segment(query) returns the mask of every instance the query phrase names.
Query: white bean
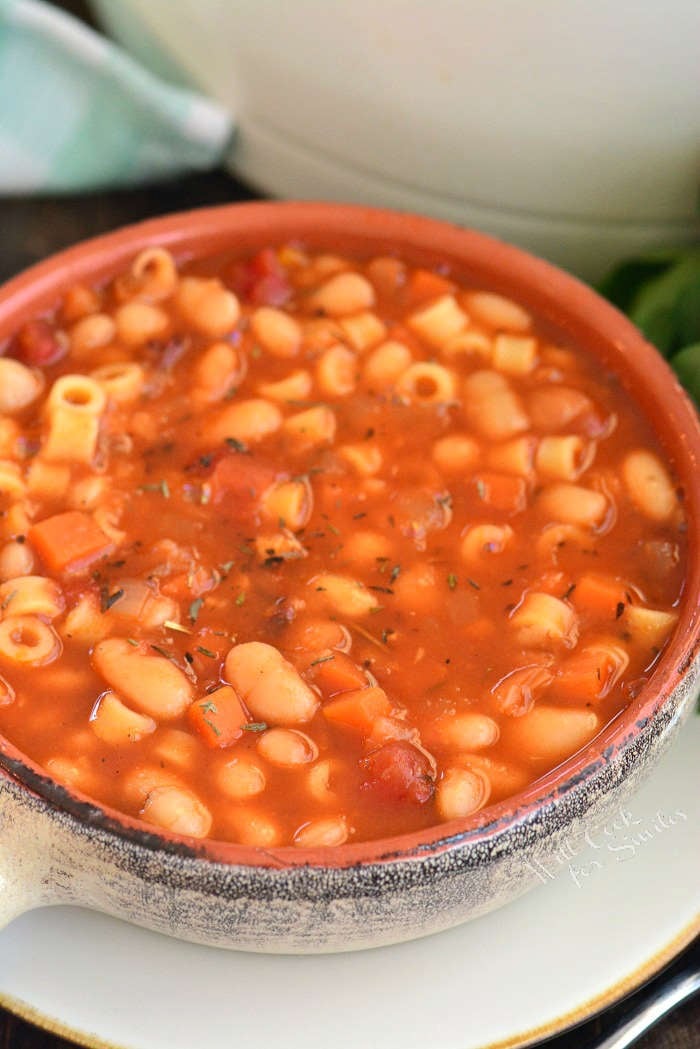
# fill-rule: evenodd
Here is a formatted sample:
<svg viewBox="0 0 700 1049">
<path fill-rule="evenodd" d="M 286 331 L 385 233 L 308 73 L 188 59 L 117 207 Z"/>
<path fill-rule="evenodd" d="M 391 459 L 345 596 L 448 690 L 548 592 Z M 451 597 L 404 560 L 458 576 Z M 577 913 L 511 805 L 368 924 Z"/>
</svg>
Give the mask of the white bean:
<svg viewBox="0 0 700 1049">
<path fill-rule="evenodd" d="M 226 656 L 225 669 L 226 678 L 243 698 L 254 717 L 260 721 L 290 725 L 307 722 L 314 716 L 319 704 L 319 697 L 302 679 L 293 665 L 286 660 L 277 649 L 270 645 L 259 642 L 247 642 L 233 647 Z"/>
<path fill-rule="evenodd" d="M 261 735 L 257 744 L 257 750 L 260 755 L 271 764 L 281 768 L 295 768 L 314 761 L 318 754 L 318 749 L 315 743 L 305 734 L 293 729 L 281 728 L 274 728 L 268 730 Z"/>
<path fill-rule="evenodd" d="M 108 638 L 95 645 L 92 658 L 93 665 L 109 685 L 143 713 L 159 720 L 167 720 L 181 717 L 194 698 L 192 685 L 183 672 L 170 660 L 158 654 L 150 654 L 141 646 L 132 646 L 126 639 Z"/>
<path fill-rule="evenodd" d="M 190 791 L 179 787 L 166 785 L 154 788 L 148 795 L 140 812 L 141 817 L 147 822 L 155 824 L 173 833 L 199 838 L 207 837 L 212 823 L 212 815 L 205 805 Z"/>
<path fill-rule="evenodd" d="M 301 825 L 294 835 L 293 841 L 295 846 L 303 848 L 316 848 L 341 845 L 346 841 L 349 833 L 346 818 L 342 816 L 329 816 L 315 819 Z"/>
<path fill-rule="evenodd" d="M 1 357 L 0 362 L 0 413 L 10 413 L 21 410 L 33 402 L 41 392 L 43 383 L 38 374 L 19 362 L 11 358 Z"/>
<path fill-rule="evenodd" d="M 654 521 L 664 521 L 670 519 L 677 507 L 677 496 L 666 468 L 654 454 L 643 449 L 638 449 L 627 454 L 622 465 L 622 474 L 627 491 L 636 508 L 644 515 Z"/>
<path fill-rule="evenodd" d="M 485 805 L 490 793 L 490 785 L 486 774 L 472 769 L 454 767 L 446 770 L 436 789 L 436 805 L 441 818 L 446 821 L 465 817 L 477 811 Z"/>
</svg>

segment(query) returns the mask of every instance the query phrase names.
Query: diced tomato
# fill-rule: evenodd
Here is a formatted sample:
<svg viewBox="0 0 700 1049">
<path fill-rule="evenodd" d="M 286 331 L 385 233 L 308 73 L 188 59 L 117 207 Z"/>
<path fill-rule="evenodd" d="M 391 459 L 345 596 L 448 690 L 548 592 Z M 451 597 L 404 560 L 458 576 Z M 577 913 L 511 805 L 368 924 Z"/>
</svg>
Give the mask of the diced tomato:
<svg viewBox="0 0 700 1049">
<path fill-rule="evenodd" d="M 68 346 L 67 340 L 61 340 L 49 322 L 42 319 L 37 319 L 26 322 L 20 329 L 14 341 L 11 352 L 17 359 L 32 367 L 45 367 L 55 363 L 67 354 Z"/>
<path fill-rule="evenodd" d="M 410 743 L 403 741 L 392 741 L 385 744 L 360 762 L 367 773 L 363 787 L 370 790 L 388 802 L 406 802 L 424 804 L 432 797 L 434 790 L 434 776 L 428 757 Z"/>
<path fill-rule="evenodd" d="M 248 261 L 235 264 L 230 270 L 227 276 L 227 283 L 236 294 L 254 306 L 283 306 L 292 295 L 292 288 L 285 270 L 273 249 L 267 248 L 259 252 Z"/>
<path fill-rule="evenodd" d="M 268 464 L 260 461 L 249 455 L 238 453 L 234 453 L 219 460 L 209 478 L 212 500 L 215 505 L 225 504 L 228 515 L 241 523 L 254 522 L 261 505 L 261 501 L 264 494 L 277 478 L 277 471 Z"/>
</svg>

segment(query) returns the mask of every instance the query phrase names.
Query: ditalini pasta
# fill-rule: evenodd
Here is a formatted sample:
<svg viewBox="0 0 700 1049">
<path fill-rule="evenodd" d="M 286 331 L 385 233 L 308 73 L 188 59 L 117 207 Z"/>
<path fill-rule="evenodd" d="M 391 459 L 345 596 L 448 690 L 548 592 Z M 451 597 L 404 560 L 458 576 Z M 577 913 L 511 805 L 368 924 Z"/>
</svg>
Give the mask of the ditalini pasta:
<svg viewBox="0 0 700 1049">
<path fill-rule="evenodd" d="M 26 323 L 0 350 L 0 731 L 60 781 L 144 822 L 174 833 L 261 846 L 331 847 L 463 818 L 516 793 L 591 741 L 630 701 L 650 675 L 676 623 L 686 557 L 683 498 L 653 433 L 622 390 L 579 349 L 545 331 L 522 305 L 490 290 L 464 286 L 446 269 L 434 272 L 386 255 L 362 260 L 290 246 L 181 264 L 156 244 L 107 286 L 71 286 L 51 314 Z"/>
</svg>

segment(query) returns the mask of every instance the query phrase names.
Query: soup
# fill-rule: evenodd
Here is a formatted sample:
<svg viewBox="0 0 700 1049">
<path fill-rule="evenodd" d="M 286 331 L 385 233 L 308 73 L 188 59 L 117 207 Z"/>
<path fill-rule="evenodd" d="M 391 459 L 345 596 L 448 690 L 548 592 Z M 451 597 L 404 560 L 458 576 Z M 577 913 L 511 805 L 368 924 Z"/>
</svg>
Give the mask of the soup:
<svg viewBox="0 0 700 1049">
<path fill-rule="evenodd" d="M 587 744 L 629 703 L 649 676 L 676 622 L 685 564 L 683 501 L 651 430 L 616 381 L 579 347 L 568 344 L 514 301 L 462 283 L 452 272 L 421 269 L 389 256 L 357 260 L 286 245 L 241 260 L 233 256 L 179 264 L 156 246 L 105 287 L 71 286 L 53 314 L 29 322 L 8 342 L 0 359 L 0 731 L 57 780 L 142 821 L 175 833 L 262 846 L 330 846 L 394 835 L 461 818 L 517 793 Z"/>
</svg>

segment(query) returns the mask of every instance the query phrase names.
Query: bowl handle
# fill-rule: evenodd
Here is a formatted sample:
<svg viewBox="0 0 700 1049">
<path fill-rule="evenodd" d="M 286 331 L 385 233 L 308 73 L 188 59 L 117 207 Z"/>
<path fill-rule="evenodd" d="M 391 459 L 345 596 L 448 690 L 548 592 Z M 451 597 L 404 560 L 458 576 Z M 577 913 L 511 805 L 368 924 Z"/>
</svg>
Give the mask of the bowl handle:
<svg viewBox="0 0 700 1049">
<path fill-rule="evenodd" d="M 0 930 L 21 914 L 48 902 L 43 884 L 44 865 L 41 860 L 42 844 L 35 828 L 30 830 L 27 817 L 31 814 L 28 806 L 22 804 L 22 789 L 0 769 Z"/>
</svg>

